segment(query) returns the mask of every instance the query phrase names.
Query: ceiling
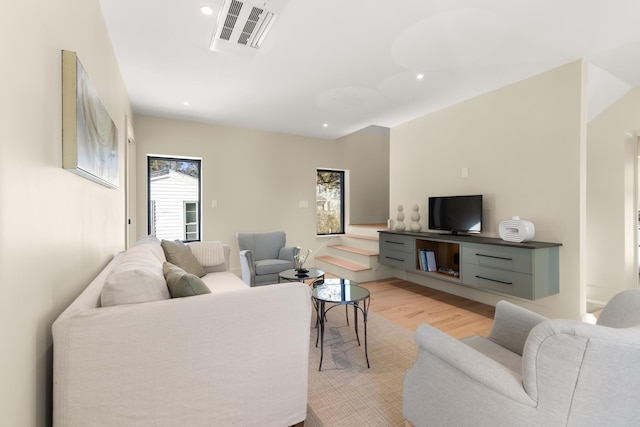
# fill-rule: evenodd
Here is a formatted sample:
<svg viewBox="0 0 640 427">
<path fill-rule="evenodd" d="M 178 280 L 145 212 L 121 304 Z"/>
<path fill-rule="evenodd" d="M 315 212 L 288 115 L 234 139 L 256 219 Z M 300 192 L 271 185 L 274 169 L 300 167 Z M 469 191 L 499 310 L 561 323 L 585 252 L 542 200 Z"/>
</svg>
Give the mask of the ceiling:
<svg viewBox="0 0 640 427">
<path fill-rule="evenodd" d="M 389 127 L 581 58 L 589 62 L 589 117 L 594 117 L 616 99 L 640 83 L 640 0 L 629 0 L 288 0 L 259 51 L 252 57 L 210 51 L 209 45 L 221 0 L 99 0 L 135 114 L 183 119 L 328 139 L 334 139 L 371 125 Z M 207 16 L 200 12 L 201 5 L 212 5 L 215 14 Z M 273 0 L 246 0 L 268 5 Z"/>
</svg>

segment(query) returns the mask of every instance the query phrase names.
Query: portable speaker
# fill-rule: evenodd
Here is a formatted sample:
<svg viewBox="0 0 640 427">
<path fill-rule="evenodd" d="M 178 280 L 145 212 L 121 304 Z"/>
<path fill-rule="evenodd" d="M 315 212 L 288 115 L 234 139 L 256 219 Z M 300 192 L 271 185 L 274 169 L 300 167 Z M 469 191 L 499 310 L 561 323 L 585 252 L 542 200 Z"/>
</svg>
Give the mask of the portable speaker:
<svg viewBox="0 0 640 427">
<path fill-rule="evenodd" d="M 533 223 L 525 220 L 521 220 L 519 216 L 515 216 L 510 220 L 504 220 L 499 225 L 499 235 L 503 240 L 513 242 L 526 242 L 532 240 L 535 235 L 535 227 Z"/>
</svg>

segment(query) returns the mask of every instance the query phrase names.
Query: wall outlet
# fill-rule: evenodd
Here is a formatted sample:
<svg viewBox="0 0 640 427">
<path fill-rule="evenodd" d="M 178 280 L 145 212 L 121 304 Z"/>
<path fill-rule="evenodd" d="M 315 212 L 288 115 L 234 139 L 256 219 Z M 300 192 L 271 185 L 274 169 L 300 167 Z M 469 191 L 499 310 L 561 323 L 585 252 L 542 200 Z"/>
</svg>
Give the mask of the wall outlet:
<svg viewBox="0 0 640 427">
<path fill-rule="evenodd" d="M 468 168 L 464 167 L 461 170 L 461 177 L 464 178 L 468 177 Z"/>
</svg>

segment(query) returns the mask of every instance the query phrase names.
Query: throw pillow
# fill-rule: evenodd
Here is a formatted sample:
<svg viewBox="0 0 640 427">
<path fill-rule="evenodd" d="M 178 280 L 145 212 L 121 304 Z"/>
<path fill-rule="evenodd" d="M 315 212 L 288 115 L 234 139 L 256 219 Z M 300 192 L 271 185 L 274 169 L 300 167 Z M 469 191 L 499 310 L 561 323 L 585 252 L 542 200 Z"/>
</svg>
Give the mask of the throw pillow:
<svg viewBox="0 0 640 427">
<path fill-rule="evenodd" d="M 202 278 L 206 273 L 204 269 L 188 247 L 178 240 L 173 241 L 162 240 L 161 245 L 164 251 L 166 257 L 166 261 L 179 267 L 187 272 Z"/>
<path fill-rule="evenodd" d="M 169 292 L 173 298 L 192 296 L 211 293 L 209 289 L 201 279 L 194 275 L 189 273 L 174 265 L 166 261 L 163 265 L 163 271 Z"/>
</svg>

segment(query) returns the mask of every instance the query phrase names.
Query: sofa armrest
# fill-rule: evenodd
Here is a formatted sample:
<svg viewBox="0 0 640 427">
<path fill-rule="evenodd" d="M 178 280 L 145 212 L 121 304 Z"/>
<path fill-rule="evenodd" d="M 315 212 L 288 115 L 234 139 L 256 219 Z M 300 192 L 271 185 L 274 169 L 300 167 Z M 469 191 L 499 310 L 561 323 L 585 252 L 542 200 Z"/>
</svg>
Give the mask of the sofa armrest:
<svg viewBox="0 0 640 427">
<path fill-rule="evenodd" d="M 496 306 L 493 326 L 487 338 L 499 345 L 521 356 L 522 356 L 525 343 L 530 332 L 535 326 L 548 318 L 506 301 L 499 301 Z"/>
<path fill-rule="evenodd" d="M 285 260 L 287 260 L 293 262 L 294 260 L 295 255 L 297 255 L 299 251 L 299 247 L 284 247 L 279 250 L 279 252 L 278 259 Z"/>
<path fill-rule="evenodd" d="M 243 281 L 250 286 L 254 286 L 255 280 L 255 267 L 252 250 L 241 250 L 239 253 L 240 263 Z"/>
<path fill-rule="evenodd" d="M 423 324 L 416 329 L 415 337 L 418 348 L 418 358 L 415 364 L 428 363 L 429 358 L 435 357 L 456 371 L 463 377 L 472 382 L 482 384 L 485 388 L 514 401 L 531 407 L 535 406 L 534 400 L 529 397 L 522 385 L 521 376 L 499 363 L 460 341 L 429 325 Z M 464 384 L 459 385 L 464 388 Z"/>
<path fill-rule="evenodd" d="M 277 286 L 262 287 L 230 292 L 87 310 L 70 316 L 62 316 L 53 324 L 54 356 L 54 426 L 94 425 L 98 419 L 101 425 L 121 425 L 143 420 L 145 425 L 294 425 L 306 418 L 311 307 L 308 286 L 298 283 L 288 283 Z"/>
</svg>

